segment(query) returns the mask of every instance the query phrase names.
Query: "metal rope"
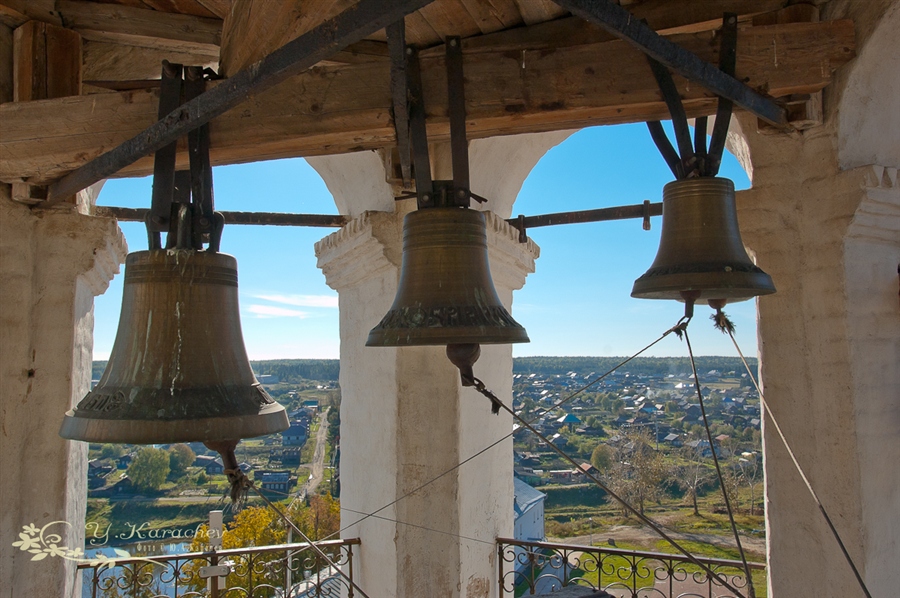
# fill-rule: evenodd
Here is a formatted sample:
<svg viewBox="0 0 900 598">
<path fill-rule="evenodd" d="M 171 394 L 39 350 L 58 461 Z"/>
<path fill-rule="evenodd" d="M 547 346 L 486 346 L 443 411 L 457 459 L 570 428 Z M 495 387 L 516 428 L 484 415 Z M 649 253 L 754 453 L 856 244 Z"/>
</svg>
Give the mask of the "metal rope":
<svg viewBox="0 0 900 598">
<path fill-rule="evenodd" d="M 828 525 L 831 532 L 838 544 L 845 558 L 852 570 L 860 587 L 867 598 L 872 597 L 860 573 L 842 540 L 831 519 L 801 466 L 780 426 L 775 418 L 774 414 L 766 402 L 762 391 L 735 338 L 732 330 L 726 330 L 734 345 L 760 397 L 760 403 L 764 411 L 765 416 L 768 416 L 801 478 Z"/>
<path fill-rule="evenodd" d="M 722 492 L 730 524 L 740 556 L 747 579 L 750 598 L 755 598 L 755 590 L 745 552 L 740 540 L 733 512 L 718 458 L 715 445 L 713 441 L 703 399 L 699 378 L 689 337 L 686 323 L 683 332 L 689 355 L 703 422 L 711 452 L 717 476 Z"/>
</svg>

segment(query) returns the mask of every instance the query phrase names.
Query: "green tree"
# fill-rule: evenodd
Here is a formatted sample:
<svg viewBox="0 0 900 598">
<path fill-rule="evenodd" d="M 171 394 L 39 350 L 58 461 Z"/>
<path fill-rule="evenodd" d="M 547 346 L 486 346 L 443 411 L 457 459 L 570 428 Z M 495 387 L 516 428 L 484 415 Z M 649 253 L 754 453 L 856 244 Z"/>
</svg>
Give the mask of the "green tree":
<svg viewBox="0 0 900 598">
<path fill-rule="evenodd" d="M 610 485 L 615 492 L 630 504 L 637 504 L 638 511 L 643 514 L 647 501 L 659 501 L 662 495 L 664 481 L 668 476 L 668 469 L 663 454 L 655 449 L 655 442 L 652 438 L 649 430 L 642 428 L 630 428 L 623 433 L 625 440 L 621 443 L 615 456 L 613 465 L 608 477 Z"/>
<path fill-rule="evenodd" d="M 169 453 L 163 450 L 150 447 L 145 447 L 138 451 L 127 470 L 128 477 L 139 490 L 157 490 L 164 483 L 169 472 Z"/>
<path fill-rule="evenodd" d="M 591 463 L 600 473 L 608 472 L 613 461 L 613 453 L 609 446 L 608 446 L 600 442 L 593 450 L 591 456 Z"/>
<path fill-rule="evenodd" d="M 106 459 L 117 459 L 124 454 L 124 449 L 121 445 L 109 444 L 103 444 L 100 450 L 100 454 L 101 458 Z"/>
<path fill-rule="evenodd" d="M 174 477 L 180 477 L 195 460 L 195 453 L 185 444 L 175 444 L 169 450 L 169 467 L 170 471 Z"/>
</svg>

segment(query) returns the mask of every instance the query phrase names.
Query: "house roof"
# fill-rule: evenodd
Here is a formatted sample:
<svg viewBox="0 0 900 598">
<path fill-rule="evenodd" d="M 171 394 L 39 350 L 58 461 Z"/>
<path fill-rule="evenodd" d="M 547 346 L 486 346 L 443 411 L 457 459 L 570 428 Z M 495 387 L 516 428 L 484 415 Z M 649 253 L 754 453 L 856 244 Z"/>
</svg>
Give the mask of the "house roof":
<svg viewBox="0 0 900 598">
<path fill-rule="evenodd" d="M 545 494 L 538 491 L 528 484 L 518 478 L 514 478 L 514 512 L 517 517 L 525 512 L 534 505 L 546 498 Z"/>
</svg>

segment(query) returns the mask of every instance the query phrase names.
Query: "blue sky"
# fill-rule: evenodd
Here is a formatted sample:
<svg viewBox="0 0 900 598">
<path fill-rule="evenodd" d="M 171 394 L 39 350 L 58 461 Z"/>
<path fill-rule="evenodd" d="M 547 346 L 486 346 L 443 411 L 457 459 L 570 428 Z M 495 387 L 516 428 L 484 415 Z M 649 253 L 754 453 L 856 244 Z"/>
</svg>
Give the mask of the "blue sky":
<svg viewBox="0 0 900 598">
<path fill-rule="evenodd" d="M 631 355 L 673 325 L 683 313 L 682 303 L 630 298 L 633 281 L 649 268 L 657 252 L 661 219 L 654 217 L 651 231 L 643 231 L 640 220 L 569 225 L 534 229 L 528 233 L 541 246 L 541 257 L 523 289 L 514 294 L 513 315 L 527 330 L 532 343 L 514 345 L 513 355 Z M 290 227 L 225 226 L 221 250 L 238 258 L 241 314 L 245 344 L 251 359 L 302 358 L 338 358 L 339 349 L 337 294 L 327 286 L 313 254 L 313 244 L 334 229 Z M 545 155 L 525 181 L 512 213 L 527 215 L 661 201 L 662 186 L 673 179 L 643 124 L 583 129 Z M 261 211 L 336 214 L 336 207 L 322 179 L 300 158 L 214 168 L 215 207 L 220 210 Z M 95 304 L 95 359 L 106 359 L 112 347 L 121 304 L 122 278 L 121 272 Z M 149 208 L 151 178 L 109 180 L 100 194 L 97 204 Z M 689 330 L 696 355 L 735 355 L 730 339 L 712 328 L 707 307 L 699 306 Z M 756 312 L 754 300 L 725 307 L 737 327 L 737 339 L 745 354 L 756 355 Z M 146 249 L 146 233 L 142 223 L 121 223 L 131 252 Z M 733 179 L 738 190 L 750 186 L 745 173 L 729 153 L 719 174 Z M 686 355 L 685 345 L 672 335 L 645 355 Z"/>
</svg>

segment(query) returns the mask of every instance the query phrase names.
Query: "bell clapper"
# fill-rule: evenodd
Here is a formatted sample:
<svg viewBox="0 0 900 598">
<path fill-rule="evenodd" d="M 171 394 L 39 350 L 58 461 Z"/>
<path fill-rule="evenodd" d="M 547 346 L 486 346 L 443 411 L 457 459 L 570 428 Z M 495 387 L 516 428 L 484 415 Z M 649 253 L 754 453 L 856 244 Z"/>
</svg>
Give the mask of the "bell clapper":
<svg viewBox="0 0 900 598">
<path fill-rule="evenodd" d="M 230 495 L 233 504 L 238 508 L 246 501 L 247 494 L 251 483 L 239 466 L 235 453 L 239 438 L 234 440 L 212 441 L 205 441 L 204 445 L 211 450 L 215 451 L 221 456 L 224 467 L 224 471 L 231 486 Z"/>
<path fill-rule="evenodd" d="M 454 343 L 446 345 L 446 353 L 450 361 L 459 369 L 461 381 L 463 386 L 471 387 L 475 385 L 475 380 L 473 368 L 474 364 L 480 356 L 480 345 L 476 343 Z"/>
<path fill-rule="evenodd" d="M 473 387 L 479 392 L 491 400 L 492 406 L 492 413 L 498 415 L 503 403 L 491 392 L 487 390 L 483 382 L 474 376 L 473 366 L 480 356 L 480 345 L 476 343 L 452 343 L 447 345 L 446 352 L 449 359 L 459 370 L 462 385 L 468 387 Z"/>
</svg>

